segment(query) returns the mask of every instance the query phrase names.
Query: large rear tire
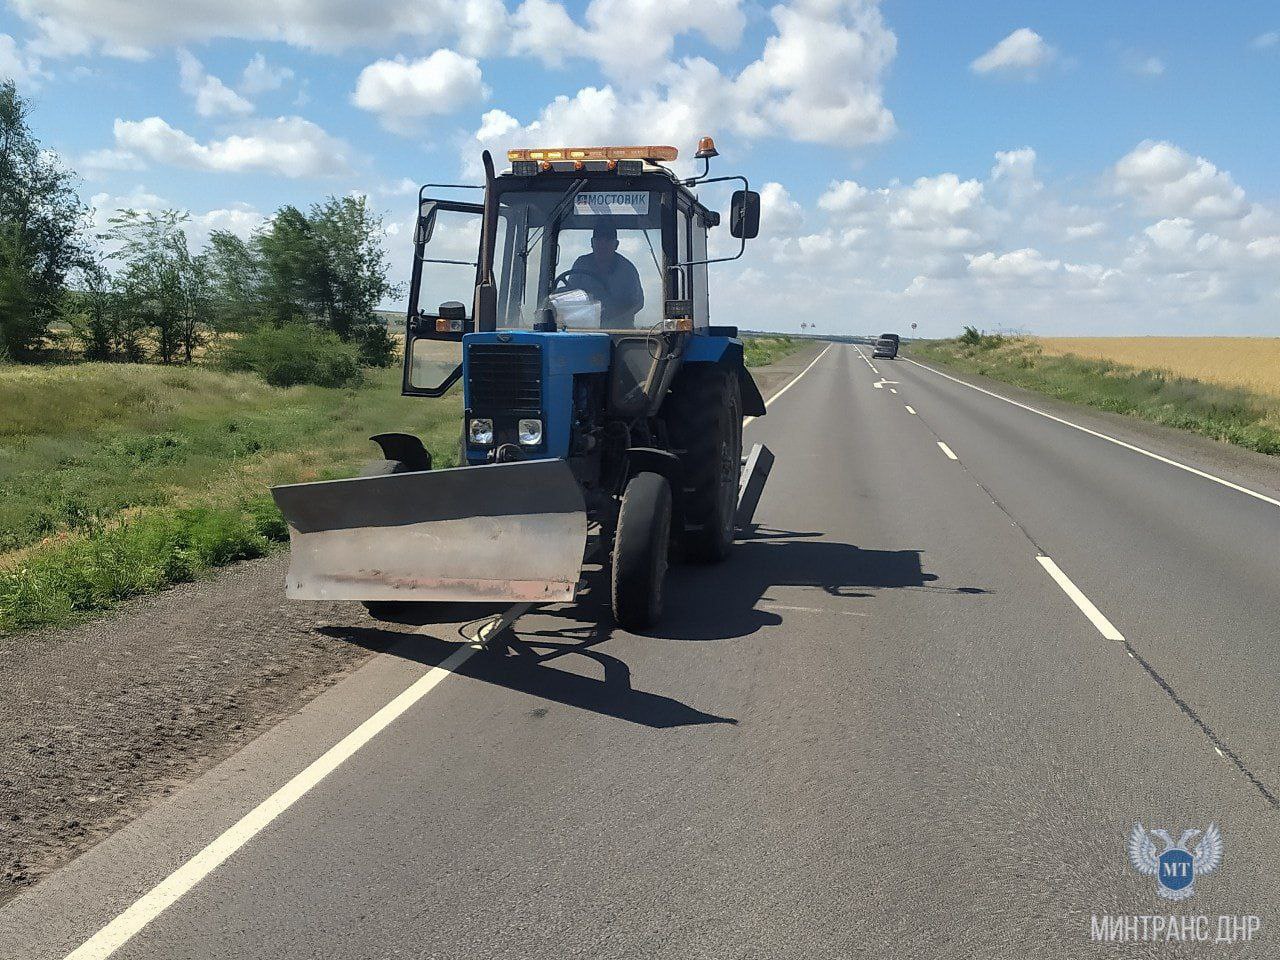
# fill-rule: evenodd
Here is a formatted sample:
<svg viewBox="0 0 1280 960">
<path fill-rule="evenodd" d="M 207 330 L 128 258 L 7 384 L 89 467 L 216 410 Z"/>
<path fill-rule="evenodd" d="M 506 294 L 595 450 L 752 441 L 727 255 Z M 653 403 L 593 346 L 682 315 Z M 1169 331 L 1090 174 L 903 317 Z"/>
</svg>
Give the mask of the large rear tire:
<svg viewBox="0 0 1280 960">
<path fill-rule="evenodd" d="M 740 386 L 736 372 L 722 367 L 691 366 L 682 371 L 665 405 L 663 414 L 671 444 L 680 455 L 683 469 L 682 509 L 684 524 L 681 540 L 686 558 L 703 562 L 721 561 L 728 556 L 735 536 L 735 517 L 741 469 L 742 425 Z"/>
<path fill-rule="evenodd" d="M 629 481 L 623 494 L 614 541 L 611 578 L 611 599 L 615 619 L 623 628 L 632 630 L 650 627 L 661 617 L 663 603 L 663 583 L 667 568 L 671 528 L 672 497 L 668 481 L 657 473 L 641 472 Z"/>
</svg>

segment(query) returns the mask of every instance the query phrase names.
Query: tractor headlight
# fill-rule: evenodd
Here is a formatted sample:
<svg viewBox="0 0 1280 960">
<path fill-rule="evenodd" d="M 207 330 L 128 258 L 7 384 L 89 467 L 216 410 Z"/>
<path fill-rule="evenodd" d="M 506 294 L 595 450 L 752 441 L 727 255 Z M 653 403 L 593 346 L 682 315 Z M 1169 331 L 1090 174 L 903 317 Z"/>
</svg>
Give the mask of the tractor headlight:
<svg viewBox="0 0 1280 960">
<path fill-rule="evenodd" d="M 492 418 L 473 418 L 469 424 L 469 441 L 472 446 L 489 446 L 493 444 L 494 435 Z"/>
<path fill-rule="evenodd" d="M 541 444 L 543 437 L 543 425 L 541 419 L 519 419 L 518 424 L 518 439 L 520 445 L 533 447 Z"/>
</svg>

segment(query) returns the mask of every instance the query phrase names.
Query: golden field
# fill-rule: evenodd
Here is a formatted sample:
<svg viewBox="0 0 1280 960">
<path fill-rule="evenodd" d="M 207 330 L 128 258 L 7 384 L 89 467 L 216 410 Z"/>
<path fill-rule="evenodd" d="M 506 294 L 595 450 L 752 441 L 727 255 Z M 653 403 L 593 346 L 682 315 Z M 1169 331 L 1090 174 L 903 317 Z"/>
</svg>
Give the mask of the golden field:
<svg viewBox="0 0 1280 960">
<path fill-rule="evenodd" d="M 1165 370 L 1181 376 L 1228 386 L 1241 387 L 1280 399 L 1280 338 L 1208 337 L 1113 337 L 1097 338 L 1037 337 L 1036 341 L 1047 355 L 1072 354 L 1086 358 L 1105 360 L 1132 367 Z"/>
</svg>

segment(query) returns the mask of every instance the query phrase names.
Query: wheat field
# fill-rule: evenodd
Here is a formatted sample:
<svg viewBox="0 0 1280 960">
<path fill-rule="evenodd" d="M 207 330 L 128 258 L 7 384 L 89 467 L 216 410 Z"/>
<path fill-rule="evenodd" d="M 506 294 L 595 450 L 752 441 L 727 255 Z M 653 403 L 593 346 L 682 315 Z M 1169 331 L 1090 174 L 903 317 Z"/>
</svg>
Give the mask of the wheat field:
<svg viewBox="0 0 1280 960">
<path fill-rule="evenodd" d="M 1092 359 L 1101 359 L 1137 368 L 1166 370 L 1178 375 L 1228 386 L 1241 387 L 1280 399 L 1280 338 L 1144 337 L 1073 338 L 1067 337 L 1036 337 L 1045 354 L 1054 355 L 1071 354 Z"/>
</svg>

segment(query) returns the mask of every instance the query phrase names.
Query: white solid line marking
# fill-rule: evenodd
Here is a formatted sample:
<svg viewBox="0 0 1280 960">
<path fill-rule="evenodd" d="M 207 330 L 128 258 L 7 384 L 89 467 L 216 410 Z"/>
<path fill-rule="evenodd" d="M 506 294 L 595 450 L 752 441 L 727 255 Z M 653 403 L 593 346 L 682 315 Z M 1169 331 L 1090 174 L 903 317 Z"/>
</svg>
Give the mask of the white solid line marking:
<svg viewBox="0 0 1280 960">
<path fill-rule="evenodd" d="M 913 364 L 935 374 L 982 393 L 1121 447 L 1192 474 L 1280 508 L 1280 500 L 1271 497 L 1196 468 L 1067 420 L 949 375 L 906 357 Z"/>
<path fill-rule="evenodd" d="M 1115 627 L 1075 585 L 1050 557 L 1040 554 L 1037 559 L 1044 568 L 1067 595 L 1089 619 L 1104 638 L 1119 642 L 1124 642 L 1124 637 Z"/>
<path fill-rule="evenodd" d="M 765 401 L 764 405 L 766 409 L 811 369 L 835 344 L 829 342 L 828 346 L 795 377 L 774 394 Z M 743 423 L 744 427 L 756 419 L 758 417 L 751 416 L 744 418 Z"/>
<path fill-rule="evenodd" d="M 344 762 L 416 703 L 477 651 L 477 647 L 468 645 L 461 647 L 392 700 L 184 864 L 177 869 L 69 955 L 66 960 L 100 960 L 109 956 L 184 895 Z"/>
<path fill-rule="evenodd" d="M 958 460 L 958 458 L 945 442 L 937 441 L 938 445 L 947 457 L 952 460 Z"/>
<path fill-rule="evenodd" d="M 911 405 L 905 405 L 905 409 L 912 415 L 916 415 L 916 411 L 914 409 Z"/>
</svg>

